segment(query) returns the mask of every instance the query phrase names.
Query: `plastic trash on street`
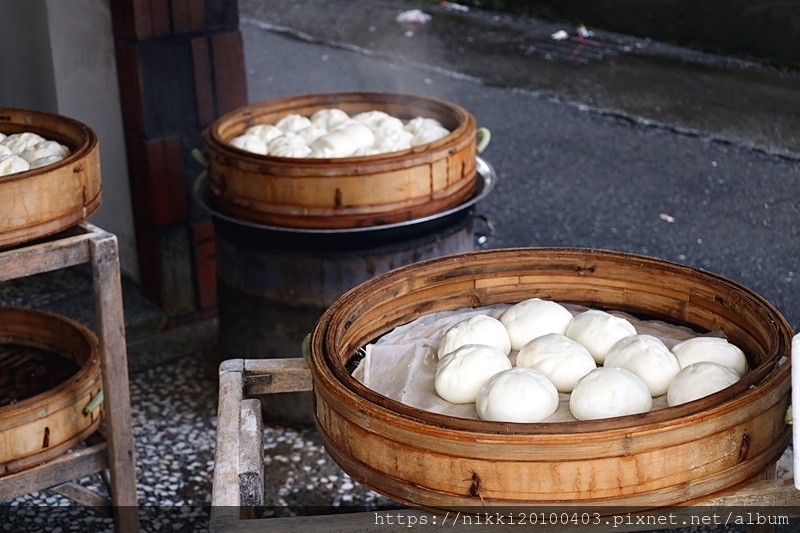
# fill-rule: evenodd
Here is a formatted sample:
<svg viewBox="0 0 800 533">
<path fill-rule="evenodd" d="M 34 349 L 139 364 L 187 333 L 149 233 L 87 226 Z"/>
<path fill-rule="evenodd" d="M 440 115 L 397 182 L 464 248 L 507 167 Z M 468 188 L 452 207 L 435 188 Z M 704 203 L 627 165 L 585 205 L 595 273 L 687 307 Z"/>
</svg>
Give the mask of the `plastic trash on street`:
<svg viewBox="0 0 800 533">
<path fill-rule="evenodd" d="M 425 24 L 431 20 L 431 16 L 425 13 L 418 9 L 413 9 L 411 10 L 404 11 L 398 14 L 395 20 L 399 23 L 416 24 Z"/>
</svg>

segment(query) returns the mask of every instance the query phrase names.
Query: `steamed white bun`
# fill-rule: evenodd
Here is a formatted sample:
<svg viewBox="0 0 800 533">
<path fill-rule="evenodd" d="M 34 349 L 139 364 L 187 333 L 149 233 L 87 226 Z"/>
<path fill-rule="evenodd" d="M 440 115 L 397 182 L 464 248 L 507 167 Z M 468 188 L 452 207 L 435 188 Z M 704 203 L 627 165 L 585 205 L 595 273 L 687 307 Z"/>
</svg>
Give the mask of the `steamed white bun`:
<svg viewBox="0 0 800 533">
<path fill-rule="evenodd" d="M 573 317 L 566 330 L 565 335 L 585 346 L 593 356 L 598 365 L 603 364 L 608 351 L 614 343 L 626 336 L 637 334 L 636 329 L 628 320 L 600 310 L 591 309 L 583 312 Z"/>
<path fill-rule="evenodd" d="M 332 130 L 342 123 L 351 119 L 348 113 L 341 109 L 335 108 L 325 108 L 317 111 L 311 115 L 310 120 L 314 125 L 328 131 Z"/>
<path fill-rule="evenodd" d="M 696 362 L 707 361 L 715 362 L 736 371 L 740 377 L 745 375 L 748 370 L 748 363 L 744 352 L 726 339 L 717 337 L 694 337 L 673 346 L 672 351 L 681 367 L 684 368 Z"/>
<path fill-rule="evenodd" d="M 296 132 L 305 128 L 312 124 L 311 120 L 307 117 L 297 114 L 289 114 L 277 121 L 275 125 L 285 132 L 297 133 Z"/>
<path fill-rule="evenodd" d="M 247 128 L 244 134 L 254 136 L 262 140 L 266 143 L 270 142 L 271 140 L 284 134 L 284 131 L 276 126 L 271 124 L 261 124 Z"/>
<path fill-rule="evenodd" d="M 511 362 L 505 353 L 493 346 L 470 344 L 461 347 L 443 356 L 438 362 L 434 380 L 435 390 L 440 397 L 452 403 L 468 403 L 475 402 L 480 389 L 488 379 L 499 372 L 512 368 Z"/>
<path fill-rule="evenodd" d="M 25 150 L 41 142 L 47 141 L 46 139 L 36 133 L 30 132 L 23 132 L 9 135 L 2 141 L 3 145 L 10 149 L 13 154 L 19 155 Z"/>
<path fill-rule="evenodd" d="M 254 153 L 262 155 L 268 155 L 268 150 L 267 143 L 256 135 L 244 134 L 233 138 L 230 142 L 231 145 L 237 148 Z"/>
<path fill-rule="evenodd" d="M 479 344 L 497 347 L 507 356 L 511 350 L 511 343 L 506 329 L 498 319 L 483 314 L 479 314 L 455 324 L 445 331 L 440 340 L 437 354 L 440 358 L 462 346 L 472 344 Z"/>
<path fill-rule="evenodd" d="M 507 329 L 511 342 L 512 350 L 520 350 L 526 343 L 535 338 L 545 334 L 554 333 L 564 334 L 573 316 L 566 308 L 555 302 L 536 298 L 532 298 L 516 303 L 507 309 L 500 315 L 499 320 Z"/>
<path fill-rule="evenodd" d="M 8 155 L 0 156 L 0 176 L 4 176 L 26 171 L 30 169 L 30 164 L 26 160 L 19 156 L 14 154 Z"/>
<path fill-rule="evenodd" d="M 599 367 L 589 373 L 578 381 L 570 397 L 570 409 L 574 417 L 579 420 L 589 420 L 615 417 L 647 412 L 652 408 L 652 398 L 646 385 L 639 377 L 624 368 Z"/>
<path fill-rule="evenodd" d="M 516 367 L 493 375 L 480 389 L 476 398 L 476 409 L 480 419 L 504 422 L 534 423 L 543 421 L 552 415 L 557 410 L 559 403 L 559 395 L 554 385 L 541 373 L 529 368 L 521 367 Z"/>
<path fill-rule="evenodd" d="M 68 148 L 56 141 L 49 140 L 47 141 L 43 141 L 27 148 L 18 155 L 30 163 L 31 163 L 35 160 L 47 157 L 55 156 L 62 159 L 68 156 L 70 152 Z"/>
<path fill-rule="evenodd" d="M 533 369 L 541 373 L 549 379 L 560 393 L 568 393 L 572 391 L 578 380 L 596 368 L 596 364 L 592 356 L 585 347 L 561 334 L 557 333 L 550 333 L 535 338 L 524 345 L 517 354 L 516 363 L 517 367 L 525 367 Z"/>
<path fill-rule="evenodd" d="M 669 350 L 660 339 L 650 335 L 630 335 L 616 342 L 608 351 L 604 363 L 604 367 L 614 367 L 623 368 L 635 374 L 644 381 L 653 397 L 661 396 L 666 393 L 673 378 L 679 372 L 680 367 L 676 358 Z"/>
<path fill-rule="evenodd" d="M 706 361 L 691 364 L 680 370 L 672 381 L 667 394 L 668 406 L 680 405 L 707 396 L 724 389 L 736 383 L 740 378 L 739 374 L 735 371 L 718 363 Z"/>
</svg>

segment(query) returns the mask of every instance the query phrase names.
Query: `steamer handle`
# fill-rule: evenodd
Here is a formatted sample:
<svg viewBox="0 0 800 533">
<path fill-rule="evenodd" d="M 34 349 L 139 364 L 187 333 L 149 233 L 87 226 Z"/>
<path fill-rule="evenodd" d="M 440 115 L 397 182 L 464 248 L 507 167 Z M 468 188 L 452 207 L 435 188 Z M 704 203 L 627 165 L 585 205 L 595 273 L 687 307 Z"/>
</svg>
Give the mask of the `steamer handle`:
<svg viewBox="0 0 800 533">
<path fill-rule="evenodd" d="M 192 157 L 207 169 L 208 165 L 208 160 L 205 154 L 200 149 L 194 148 L 191 152 Z"/>
<path fill-rule="evenodd" d="M 489 129 L 484 127 L 476 129 L 476 150 L 477 154 L 481 154 L 488 146 L 491 140 L 491 133 Z"/>
<path fill-rule="evenodd" d="M 310 357 L 311 357 L 310 351 L 311 333 L 309 333 L 304 338 L 301 345 L 301 349 L 302 355 L 307 365 L 311 365 Z"/>
<path fill-rule="evenodd" d="M 102 388 L 95 396 L 83 409 L 83 414 L 88 415 L 98 409 L 102 403 L 104 399 L 104 394 Z"/>
</svg>

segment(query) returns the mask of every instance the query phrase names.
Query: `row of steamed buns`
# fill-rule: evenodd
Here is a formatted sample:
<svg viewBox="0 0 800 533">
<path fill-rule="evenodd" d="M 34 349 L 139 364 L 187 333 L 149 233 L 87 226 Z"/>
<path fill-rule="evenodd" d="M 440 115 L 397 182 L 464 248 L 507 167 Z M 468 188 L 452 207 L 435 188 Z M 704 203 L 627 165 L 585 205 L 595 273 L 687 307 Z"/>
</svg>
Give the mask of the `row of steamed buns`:
<svg viewBox="0 0 800 533">
<path fill-rule="evenodd" d="M 7 135 L 0 132 L 0 176 L 4 176 L 43 167 L 57 162 L 67 157 L 70 153 L 69 149 L 55 140 L 47 139 L 33 132 L 23 132 Z"/>
<path fill-rule="evenodd" d="M 274 124 L 260 124 L 247 128 L 244 133 L 231 139 L 230 144 L 240 149 L 262 155 L 281 157 L 314 158 L 335 158 L 367 156 L 403 150 L 433 142 L 448 135 L 450 131 L 434 118 L 416 117 L 405 122 L 399 118 L 379 110 L 361 112 L 351 116 L 343 110 L 336 108 L 325 108 L 317 111 L 310 116 L 295 114 L 286 115 Z"/>
<path fill-rule="evenodd" d="M 532 298 L 513 305 L 496 318 L 481 314 L 455 324 L 444 332 L 438 348 L 438 361 L 434 384 L 437 395 L 452 403 L 475 403 L 480 419 L 507 422 L 542 422 L 555 413 L 559 405 L 559 393 L 570 393 L 569 409 L 577 420 L 601 419 L 646 412 L 652 409 L 652 399 L 666 394 L 668 406 L 680 405 L 714 393 L 735 383 L 748 371 L 747 359 L 741 349 L 723 338 L 699 336 L 677 343 L 670 349 L 657 337 L 637 333 L 635 326 L 627 319 L 599 310 L 587 310 L 575 315 L 557 302 Z M 517 350 L 516 366 L 512 365 L 509 354 Z"/>
</svg>

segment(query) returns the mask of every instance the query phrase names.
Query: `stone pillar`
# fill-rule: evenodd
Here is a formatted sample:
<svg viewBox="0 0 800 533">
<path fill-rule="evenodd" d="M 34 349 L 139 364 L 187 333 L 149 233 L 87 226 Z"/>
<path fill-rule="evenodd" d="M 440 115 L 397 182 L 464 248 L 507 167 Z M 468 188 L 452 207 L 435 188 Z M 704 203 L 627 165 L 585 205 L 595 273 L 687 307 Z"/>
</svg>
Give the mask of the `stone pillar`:
<svg viewBox="0 0 800 533">
<path fill-rule="evenodd" d="M 120 90 L 142 285 L 146 295 L 160 305 L 168 316 L 178 317 L 213 308 L 216 304 L 216 279 L 213 252 L 213 230 L 207 216 L 191 201 L 191 185 L 203 169 L 190 155 L 193 148 L 202 148 L 202 132 L 216 117 L 248 103 L 242 39 L 238 27 L 238 3 L 230 0 L 111 0 Z"/>
</svg>

